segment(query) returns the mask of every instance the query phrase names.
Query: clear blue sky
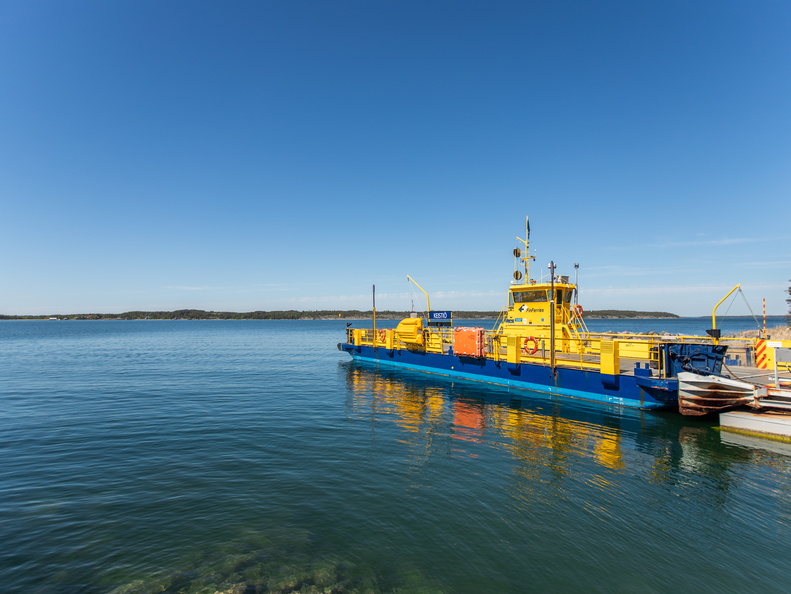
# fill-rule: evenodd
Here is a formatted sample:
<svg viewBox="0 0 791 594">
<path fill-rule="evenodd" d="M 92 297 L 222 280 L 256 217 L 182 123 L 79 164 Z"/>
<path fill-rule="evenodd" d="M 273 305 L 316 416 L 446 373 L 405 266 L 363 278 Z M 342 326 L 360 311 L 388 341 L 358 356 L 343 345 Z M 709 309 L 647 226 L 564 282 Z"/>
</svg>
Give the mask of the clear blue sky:
<svg viewBox="0 0 791 594">
<path fill-rule="evenodd" d="M 2 0 L 0 15 L 0 314 L 82 313 L 195 308 L 210 310 L 337 309 L 370 308 L 371 284 L 377 284 L 377 308 L 408 309 L 412 303 L 407 273 L 431 293 L 434 309 L 500 309 L 513 271 L 511 252 L 529 214 L 537 273 L 552 259 L 564 275 L 580 264 L 581 303 L 588 309 L 620 308 L 704 315 L 737 282 L 757 314 L 765 297 L 770 314 L 786 314 L 791 261 L 791 2 L 780 0 L 477 1 L 94 1 Z M 727 313 L 748 313 L 741 299 Z"/>
</svg>

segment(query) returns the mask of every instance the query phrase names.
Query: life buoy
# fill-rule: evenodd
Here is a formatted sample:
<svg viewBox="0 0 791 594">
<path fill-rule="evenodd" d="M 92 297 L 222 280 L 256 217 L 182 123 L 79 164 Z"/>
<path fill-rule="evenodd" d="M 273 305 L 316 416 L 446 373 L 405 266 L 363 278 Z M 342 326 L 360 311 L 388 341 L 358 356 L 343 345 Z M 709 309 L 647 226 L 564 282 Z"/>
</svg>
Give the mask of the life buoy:
<svg viewBox="0 0 791 594">
<path fill-rule="evenodd" d="M 523 348 L 526 354 L 531 355 L 535 354 L 538 350 L 538 340 L 534 337 L 530 336 L 524 339 Z M 533 344 L 533 348 L 529 350 L 528 346 L 529 342 Z"/>
<path fill-rule="evenodd" d="M 578 305 L 574 305 L 572 308 L 573 311 L 575 316 L 581 318 L 584 312 L 582 306 Z"/>
<path fill-rule="evenodd" d="M 379 334 L 379 342 L 385 342 L 386 338 L 386 330 L 380 330 L 378 334 Z"/>
</svg>

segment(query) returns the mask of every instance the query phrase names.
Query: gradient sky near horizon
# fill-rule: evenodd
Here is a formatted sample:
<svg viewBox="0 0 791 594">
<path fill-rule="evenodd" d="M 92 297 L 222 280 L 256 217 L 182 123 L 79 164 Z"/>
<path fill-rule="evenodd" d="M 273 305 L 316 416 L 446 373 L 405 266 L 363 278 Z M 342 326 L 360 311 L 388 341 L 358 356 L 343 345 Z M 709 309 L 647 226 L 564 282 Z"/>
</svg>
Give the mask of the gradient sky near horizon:
<svg viewBox="0 0 791 594">
<path fill-rule="evenodd" d="M 745 296 L 720 307 L 720 314 L 760 313 L 763 298 L 769 314 L 786 314 L 791 262 L 791 4 L 785 0 L 542 1 L 386 0 L 168 1 L 3 0 L 0 14 L 0 314 L 40 314 L 172 310 L 369 309 L 375 283 L 378 309 L 408 309 L 424 302 L 405 280 L 408 273 L 430 292 L 434 309 L 496 310 L 502 307 L 513 269 L 512 250 L 529 214 L 535 277 L 545 276 L 550 259 L 570 277 L 579 262 L 580 302 L 587 309 L 630 309 L 704 316 L 738 282 Z"/>
</svg>

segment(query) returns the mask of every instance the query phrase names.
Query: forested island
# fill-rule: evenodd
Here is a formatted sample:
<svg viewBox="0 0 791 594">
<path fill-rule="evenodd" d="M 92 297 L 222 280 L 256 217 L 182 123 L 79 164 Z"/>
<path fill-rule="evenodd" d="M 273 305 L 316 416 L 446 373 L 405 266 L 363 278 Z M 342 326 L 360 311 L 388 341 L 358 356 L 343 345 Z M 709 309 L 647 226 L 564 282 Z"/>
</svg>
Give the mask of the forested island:
<svg viewBox="0 0 791 594">
<path fill-rule="evenodd" d="M 49 319 L 68 320 L 289 320 L 372 319 L 372 310 L 326 310 L 306 311 L 288 310 L 241 312 L 219 312 L 194 309 L 183 309 L 172 311 L 133 311 L 121 313 L 62 314 L 42 315 L 0 315 L 0 320 L 45 320 Z M 585 312 L 584 317 L 591 319 L 672 319 L 681 317 L 667 312 L 646 312 L 626 310 L 596 310 Z M 495 319 L 500 315 L 500 311 L 453 311 L 454 319 Z M 400 319 L 410 316 L 410 312 L 403 311 L 377 310 L 377 319 Z"/>
</svg>

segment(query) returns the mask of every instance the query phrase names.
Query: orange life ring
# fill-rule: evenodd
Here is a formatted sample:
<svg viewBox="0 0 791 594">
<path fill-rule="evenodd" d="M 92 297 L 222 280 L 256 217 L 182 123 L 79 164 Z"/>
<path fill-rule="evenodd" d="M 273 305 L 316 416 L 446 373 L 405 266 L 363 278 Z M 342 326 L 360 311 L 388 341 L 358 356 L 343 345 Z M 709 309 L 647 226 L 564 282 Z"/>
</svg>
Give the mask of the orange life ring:
<svg viewBox="0 0 791 594">
<path fill-rule="evenodd" d="M 526 354 L 531 355 L 535 354 L 538 350 L 538 341 L 535 337 L 529 336 L 524 339 L 523 348 Z M 532 342 L 534 347 L 532 349 L 528 349 L 528 344 Z"/>
<path fill-rule="evenodd" d="M 575 315 L 576 316 L 581 318 L 584 312 L 582 306 L 578 305 L 573 305 L 572 309 Z"/>
<path fill-rule="evenodd" d="M 379 336 L 379 342 L 385 342 L 386 340 L 386 330 L 381 330 L 378 332 Z"/>
</svg>

